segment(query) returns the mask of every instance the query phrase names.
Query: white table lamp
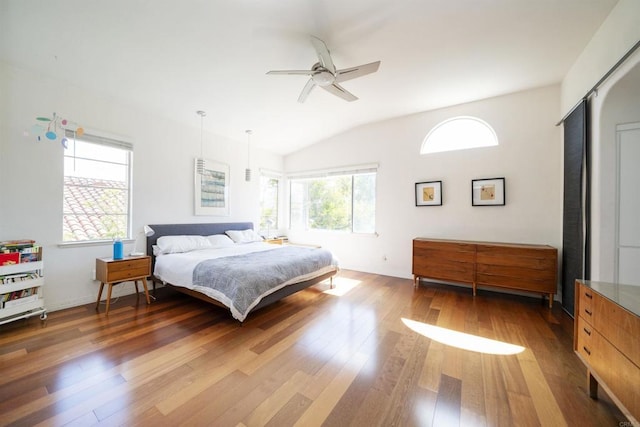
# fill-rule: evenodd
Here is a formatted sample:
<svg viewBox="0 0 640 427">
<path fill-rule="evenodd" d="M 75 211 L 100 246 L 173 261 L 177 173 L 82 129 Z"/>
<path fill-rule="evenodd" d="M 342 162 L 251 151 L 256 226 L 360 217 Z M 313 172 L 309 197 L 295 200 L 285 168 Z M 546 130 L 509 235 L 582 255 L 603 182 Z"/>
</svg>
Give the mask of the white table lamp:
<svg viewBox="0 0 640 427">
<path fill-rule="evenodd" d="M 143 229 L 137 234 L 135 242 L 134 249 L 130 254 L 130 256 L 140 256 L 145 255 L 145 252 L 138 251 L 138 244 L 141 235 L 144 235 L 145 237 L 149 237 L 155 234 L 155 232 L 152 228 L 147 225 L 144 225 Z"/>
</svg>

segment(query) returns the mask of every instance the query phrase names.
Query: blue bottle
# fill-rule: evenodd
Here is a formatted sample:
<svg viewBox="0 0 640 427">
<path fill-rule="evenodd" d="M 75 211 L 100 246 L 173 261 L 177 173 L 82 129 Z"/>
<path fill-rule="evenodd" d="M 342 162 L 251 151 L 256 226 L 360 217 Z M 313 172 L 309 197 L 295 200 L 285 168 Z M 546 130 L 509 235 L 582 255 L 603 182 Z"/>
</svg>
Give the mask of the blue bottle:
<svg viewBox="0 0 640 427">
<path fill-rule="evenodd" d="M 113 258 L 114 260 L 118 260 L 123 259 L 123 244 L 122 240 L 118 238 L 118 239 L 114 240 L 113 247 Z"/>
</svg>

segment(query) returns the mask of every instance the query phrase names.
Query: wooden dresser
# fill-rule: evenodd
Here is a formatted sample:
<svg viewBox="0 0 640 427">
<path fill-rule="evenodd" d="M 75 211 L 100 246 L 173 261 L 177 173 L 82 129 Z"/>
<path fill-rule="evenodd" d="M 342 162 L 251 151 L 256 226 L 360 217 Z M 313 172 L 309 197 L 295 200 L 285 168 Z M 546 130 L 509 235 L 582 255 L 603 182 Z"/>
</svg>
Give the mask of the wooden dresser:
<svg viewBox="0 0 640 427">
<path fill-rule="evenodd" d="M 574 350 L 587 367 L 587 385 L 591 398 L 597 398 L 598 384 L 602 387 L 628 418 L 632 425 L 640 425 L 640 286 L 625 285 L 601 282 L 577 280 L 575 288 L 576 295 L 574 343 Z"/>
<path fill-rule="evenodd" d="M 415 238 L 413 242 L 413 264 L 412 271 L 416 287 L 420 278 L 425 278 L 471 285 L 475 296 L 478 285 L 533 292 L 548 296 L 550 308 L 557 289 L 557 248 L 545 245 L 515 244 L 420 238 Z"/>
</svg>

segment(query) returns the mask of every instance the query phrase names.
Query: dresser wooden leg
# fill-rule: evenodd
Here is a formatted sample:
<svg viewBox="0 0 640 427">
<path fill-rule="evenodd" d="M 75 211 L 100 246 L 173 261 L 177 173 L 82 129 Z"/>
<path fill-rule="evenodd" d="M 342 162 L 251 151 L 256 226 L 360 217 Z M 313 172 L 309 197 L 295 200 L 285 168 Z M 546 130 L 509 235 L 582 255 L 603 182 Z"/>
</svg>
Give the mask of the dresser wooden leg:
<svg viewBox="0 0 640 427">
<path fill-rule="evenodd" d="M 589 396 L 594 399 L 597 399 L 598 389 L 598 383 L 591 373 L 590 370 L 587 370 Z"/>
</svg>

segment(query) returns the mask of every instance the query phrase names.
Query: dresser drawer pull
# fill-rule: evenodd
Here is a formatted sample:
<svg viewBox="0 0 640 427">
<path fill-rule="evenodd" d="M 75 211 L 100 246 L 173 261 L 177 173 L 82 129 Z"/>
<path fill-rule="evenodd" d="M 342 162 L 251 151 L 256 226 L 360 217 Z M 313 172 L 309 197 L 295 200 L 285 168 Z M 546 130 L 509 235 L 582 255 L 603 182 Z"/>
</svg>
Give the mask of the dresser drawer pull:
<svg viewBox="0 0 640 427">
<path fill-rule="evenodd" d="M 586 328 L 583 328 L 584 332 L 589 336 L 591 336 L 591 331 Z"/>
<path fill-rule="evenodd" d="M 592 299 L 592 294 L 585 292 L 585 296 L 590 299 Z"/>
<path fill-rule="evenodd" d="M 583 349 L 587 354 L 588 355 L 590 356 L 591 354 L 590 350 L 585 346 L 583 346 Z"/>
<path fill-rule="evenodd" d="M 584 310 L 587 315 L 592 316 L 592 312 L 587 309 Z"/>
</svg>

